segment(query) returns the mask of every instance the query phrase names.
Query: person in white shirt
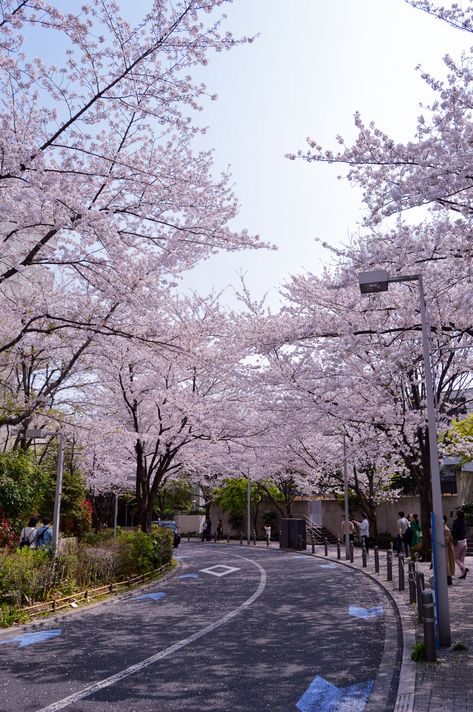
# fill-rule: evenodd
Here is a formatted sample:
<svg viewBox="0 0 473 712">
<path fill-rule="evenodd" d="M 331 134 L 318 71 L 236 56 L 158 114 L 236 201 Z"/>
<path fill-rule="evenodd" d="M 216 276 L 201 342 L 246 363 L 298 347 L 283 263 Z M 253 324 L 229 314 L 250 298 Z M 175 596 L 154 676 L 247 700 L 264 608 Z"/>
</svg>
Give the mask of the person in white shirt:
<svg viewBox="0 0 473 712">
<path fill-rule="evenodd" d="M 34 549 L 36 548 L 36 536 L 38 517 L 31 517 L 28 523 L 28 526 L 22 529 L 20 535 L 20 547 L 26 547 Z"/>
<path fill-rule="evenodd" d="M 356 523 L 359 529 L 359 532 L 362 543 L 365 547 L 367 553 L 369 549 L 368 541 L 369 537 L 369 522 L 366 513 L 362 513 L 362 521 Z"/>
<path fill-rule="evenodd" d="M 397 553 L 400 554 L 402 550 L 402 546 L 404 545 L 406 555 L 408 555 L 408 545 L 406 541 L 407 536 L 406 532 L 408 531 L 410 525 L 408 520 L 405 516 L 404 511 L 398 512 L 399 518 L 397 521 L 397 530 L 398 534 L 397 539 Z"/>
</svg>

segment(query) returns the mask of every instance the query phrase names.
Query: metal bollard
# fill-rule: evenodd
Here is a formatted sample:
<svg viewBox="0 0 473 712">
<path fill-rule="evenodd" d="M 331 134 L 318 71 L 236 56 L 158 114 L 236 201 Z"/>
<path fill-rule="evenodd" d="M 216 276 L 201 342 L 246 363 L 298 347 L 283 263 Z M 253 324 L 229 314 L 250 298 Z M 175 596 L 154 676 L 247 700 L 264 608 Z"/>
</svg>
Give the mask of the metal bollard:
<svg viewBox="0 0 473 712">
<path fill-rule="evenodd" d="M 214 533 L 214 542 L 216 545 L 217 541 L 217 535 L 215 531 Z"/>
<path fill-rule="evenodd" d="M 362 549 L 362 567 L 365 568 L 367 567 L 367 554 L 365 546 L 363 542 Z"/>
<path fill-rule="evenodd" d="M 311 544 L 312 554 L 316 553 L 315 552 L 315 541 L 314 534 L 312 531 L 311 536 Z"/>
<path fill-rule="evenodd" d="M 253 537 L 253 541 L 255 547 L 256 545 L 256 531 L 254 531 Z"/>
<path fill-rule="evenodd" d="M 340 537 L 337 537 L 337 559 L 341 559 L 341 546 Z"/>
<path fill-rule="evenodd" d="M 418 617 L 418 622 L 422 624 L 423 616 L 423 612 L 422 605 L 423 601 L 422 597 L 422 593 L 425 587 L 424 574 L 425 573 L 417 571 L 415 574 L 415 581 L 417 593 Z"/>
<path fill-rule="evenodd" d="M 324 540 L 324 548 L 325 556 L 328 556 L 328 540 L 326 537 Z"/>
<path fill-rule="evenodd" d="M 387 558 L 386 562 L 387 566 L 387 581 L 392 581 L 392 560 L 393 554 L 391 550 L 390 549 L 387 553 Z"/>
<path fill-rule="evenodd" d="M 410 604 L 416 604 L 416 593 L 415 570 L 415 565 L 414 561 L 408 561 L 408 571 L 409 593 L 409 600 Z"/>
<path fill-rule="evenodd" d="M 269 547 L 270 545 L 270 539 L 269 535 L 267 535 L 266 540 L 266 546 Z"/>
<path fill-rule="evenodd" d="M 190 532 L 188 532 L 188 542 L 190 542 Z"/>
<path fill-rule="evenodd" d="M 354 547 L 353 542 L 350 542 L 350 562 L 353 563 L 354 563 Z"/>
<path fill-rule="evenodd" d="M 435 624 L 433 594 L 431 589 L 425 589 L 422 593 L 423 623 L 424 639 L 426 660 L 429 662 L 436 662 Z"/>
<path fill-rule="evenodd" d="M 404 591 L 405 589 L 405 578 L 404 561 L 404 557 L 401 553 L 398 558 L 398 564 L 399 586 L 399 591 Z"/>
<path fill-rule="evenodd" d="M 376 546 L 374 548 L 374 557 L 375 569 L 375 573 L 379 573 L 379 548 L 380 547 Z"/>
<path fill-rule="evenodd" d="M 230 535 L 228 531 L 227 533 L 227 544 L 231 543 L 230 542 Z"/>
<path fill-rule="evenodd" d="M 240 545 L 243 545 L 243 535 L 241 531 L 240 534 Z"/>
</svg>

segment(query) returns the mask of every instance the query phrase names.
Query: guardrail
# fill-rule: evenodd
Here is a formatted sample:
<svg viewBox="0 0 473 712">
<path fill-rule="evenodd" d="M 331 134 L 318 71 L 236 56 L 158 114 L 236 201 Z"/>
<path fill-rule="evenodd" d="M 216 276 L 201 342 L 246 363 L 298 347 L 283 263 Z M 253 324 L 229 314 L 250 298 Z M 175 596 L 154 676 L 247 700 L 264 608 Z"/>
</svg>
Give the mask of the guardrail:
<svg viewBox="0 0 473 712">
<path fill-rule="evenodd" d="M 87 603 L 95 598 L 138 586 L 153 578 L 169 569 L 171 565 L 167 564 L 152 571 L 140 575 L 134 576 L 122 581 L 114 582 L 65 596 L 46 601 L 35 603 L 20 609 L 31 618 L 46 613 L 56 612 L 65 608 L 70 608 L 75 602 L 78 606 L 82 601 Z"/>
</svg>

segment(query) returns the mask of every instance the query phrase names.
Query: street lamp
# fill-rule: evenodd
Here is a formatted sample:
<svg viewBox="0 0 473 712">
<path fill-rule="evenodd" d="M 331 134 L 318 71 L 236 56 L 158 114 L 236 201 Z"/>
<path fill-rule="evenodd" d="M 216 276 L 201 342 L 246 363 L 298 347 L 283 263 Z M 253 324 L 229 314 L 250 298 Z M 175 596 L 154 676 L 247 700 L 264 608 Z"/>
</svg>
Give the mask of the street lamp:
<svg viewBox="0 0 473 712">
<path fill-rule="evenodd" d="M 346 561 L 350 559 L 350 548 L 349 529 L 348 525 L 349 519 L 349 510 L 348 487 L 348 474 L 347 459 L 346 436 L 345 431 L 323 431 L 324 436 L 342 435 L 343 445 L 343 464 L 344 486 L 344 522 L 345 520 L 344 531 L 346 557 Z"/>
<path fill-rule="evenodd" d="M 52 432 L 39 429 L 33 429 L 25 431 L 25 437 L 31 439 L 59 436 L 59 448 L 57 466 L 56 486 L 55 491 L 52 540 L 52 547 L 53 555 L 56 556 L 58 552 L 59 536 L 60 514 L 62 489 L 64 454 L 64 435 L 63 431 Z"/>
<path fill-rule="evenodd" d="M 388 283 L 414 281 L 418 282 L 422 333 L 422 343 L 425 379 L 428 423 L 433 519 L 432 533 L 433 541 L 433 555 L 435 590 L 439 640 L 440 646 L 447 647 L 451 645 L 451 638 L 447 578 L 446 553 L 443 518 L 441 492 L 439 458 L 437 444 L 436 412 L 430 350 L 430 326 L 427 321 L 426 306 L 423 285 L 422 275 L 401 275 L 390 278 L 386 270 L 376 270 L 362 273 L 358 275 L 361 294 L 369 294 L 388 290 Z"/>
</svg>

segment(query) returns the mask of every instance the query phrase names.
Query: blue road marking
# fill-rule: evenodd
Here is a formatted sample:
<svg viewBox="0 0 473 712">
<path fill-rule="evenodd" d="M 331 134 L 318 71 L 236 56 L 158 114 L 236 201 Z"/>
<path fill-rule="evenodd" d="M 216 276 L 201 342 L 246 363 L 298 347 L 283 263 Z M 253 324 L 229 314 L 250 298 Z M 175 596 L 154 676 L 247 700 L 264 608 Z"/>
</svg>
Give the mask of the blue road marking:
<svg viewBox="0 0 473 712">
<path fill-rule="evenodd" d="M 297 703 L 296 708 L 301 712 L 363 712 L 365 708 L 374 683 L 372 679 L 344 688 L 339 688 L 318 675 L 312 682 Z"/>
<path fill-rule="evenodd" d="M 349 615 L 360 618 L 370 619 L 382 616 L 384 615 L 384 606 L 377 606 L 369 608 L 358 607 L 350 605 L 349 608 Z"/>
<path fill-rule="evenodd" d="M 197 579 L 201 577 L 198 574 L 194 573 L 187 573 L 189 574 L 184 574 L 178 577 L 180 579 L 190 579 L 188 578 Z"/>
<path fill-rule="evenodd" d="M 38 643 L 43 642 L 61 635 L 63 629 L 53 629 L 51 630 L 41 631 L 34 633 L 29 633 L 0 641 L 0 645 L 3 645 L 11 643 L 19 643 L 19 648 Z"/>
<path fill-rule="evenodd" d="M 154 600 L 159 600 L 165 597 L 167 593 L 163 592 L 158 592 L 154 593 L 144 594 L 136 597 L 135 600 L 149 599 Z"/>
</svg>

